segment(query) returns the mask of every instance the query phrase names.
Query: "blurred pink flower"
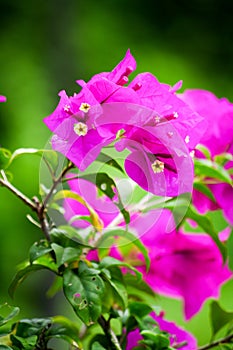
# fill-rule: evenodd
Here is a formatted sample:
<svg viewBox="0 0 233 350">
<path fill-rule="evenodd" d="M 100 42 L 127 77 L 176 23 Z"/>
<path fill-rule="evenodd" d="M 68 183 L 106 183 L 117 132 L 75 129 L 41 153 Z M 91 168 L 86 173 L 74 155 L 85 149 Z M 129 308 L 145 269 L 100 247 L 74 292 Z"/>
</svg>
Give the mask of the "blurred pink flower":
<svg viewBox="0 0 233 350">
<path fill-rule="evenodd" d="M 184 304 L 184 312 L 186 319 L 189 319 L 197 313 L 208 298 L 217 298 L 222 284 L 233 276 L 226 264 L 224 266 L 220 251 L 209 235 L 205 234 L 187 233 L 176 230 L 174 220 L 171 212 L 165 209 L 152 210 L 146 214 L 132 213 L 128 230 L 135 233 L 141 240 L 148 249 L 151 265 L 149 272 L 146 272 L 143 256 L 133 253 L 126 257 L 122 257 L 121 253 L 116 244 L 112 247 L 109 254 L 118 259 L 128 259 L 132 262 L 134 260 L 137 267 L 143 274 L 145 281 L 158 293 L 182 299 Z M 119 213 L 118 207 L 105 196 L 98 197 L 96 186 L 84 180 L 69 180 L 71 189 L 81 195 L 96 211 L 103 222 L 105 227 L 111 223 Z M 75 215 L 88 215 L 87 209 L 76 201 L 69 199 L 65 200 L 66 219 L 69 220 Z M 90 224 L 83 224 L 80 220 L 73 223 L 79 227 L 85 227 Z M 228 236 L 228 228 L 225 233 L 224 239 Z"/>
<path fill-rule="evenodd" d="M 177 344 L 185 343 L 184 344 L 184 345 L 180 347 L 179 348 L 179 349 L 186 350 L 196 350 L 197 348 L 197 342 L 193 335 L 183 329 L 175 324 L 175 323 L 168 321 L 163 318 L 163 314 L 159 315 L 152 313 L 151 315 L 153 318 L 157 323 L 161 331 L 162 331 L 166 332 L 170 334 L 170 345 L 173 346 Z M 126 350 L 131 350 L 138 345 L 139 345 L 138 342 L 144 338 L 140 335 L 140 329 L 136 329 L 129 333 L 127 337 L 127 341 Z"/>
<path fill-rule="evenodd" d="M 6 100 L 7 100 L 5 96 L 1 95 L 0 96 L 0 102 L 6 102 Z"/>
<path fill-rule="evenodd" d="M 233 104 L 229 102 L 226 98 L 218 98 L 211 92 L 203 90 L 187 90 L 179 96 L 206 120 L 208 126 L 200 142 L 209 149 L 212 158 L 217 155 L 226 152 L 233 154 Z M 193 194 L 193 201 L 195 205 L 201 213 L 205 213 L 208 210 L 215 210 L 220 208 L 222 209 L 227 220 L 233 225 L 233 208 L 232 204 L 233 200 L 233 188 L 230 184 L 222 183 L 214 184 L 208 185 L 214 196 L 217 203 L 215 203 L 199 191 L 195 190 Z M 233 168 L 233 161 L 229 161 L 225 166 L 226 169 Z M 201 152 L 196 150 L 194 156 L 202 158 L 203 156 Z"/>
<path fill-rule="evenodd" d="M 148 248 L 151 265 L 149 272 L 147 274 L 145 267 L 137 267 L 143 272 L 145 280 L 156 292 L 173 297 L 182 298 L 184 305 L 184 313 L 187 320 L 193 317 L 201 308 L 204 302 L 209 298 L 217 298 L 219 295 L 220 286 L 233 275 L 227 266 L 223 264 L 221 253 L 211 237 L 206 234 L 188 233 L 174 230 L 169 233 L 168 224 L 172 218 L 172 214 L 164 209 L 159 217 L 156 213 L 156 209 L 140 218 L 140 225 L 138 220 L 137 225 L 135 229 L 146 247 Z M 150 227 L 146 232 L 145 227 Z M 156 219 L 152 225 L 154 217 Z M 229 232 L 225 232 L 226 237 Z"/>
</svg>

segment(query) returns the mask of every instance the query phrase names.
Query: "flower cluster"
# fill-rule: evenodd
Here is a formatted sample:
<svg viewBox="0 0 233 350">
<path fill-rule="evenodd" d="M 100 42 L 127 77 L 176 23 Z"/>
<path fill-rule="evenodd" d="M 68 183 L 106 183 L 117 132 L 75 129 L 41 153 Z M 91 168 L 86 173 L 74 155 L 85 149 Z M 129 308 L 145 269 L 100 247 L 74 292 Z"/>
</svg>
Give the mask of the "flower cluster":
<svg viewBox="0 0 233 350">
<path fill-rule="evenodd" d="M 0 186 L 8 189 L 33 211 L 34 217 L 28 215 L 29 220 L 41 230 L 44 236 L 30 248 L 28 261 L 21 265 L 10 286 L 9 290 L 12 297 L 16 288 L 30 273 L 43 269 L 49 270 L 56 275 L 56 281 L 50 290 L 51 294 L 62 286 L 64 295 L 80 321 L 77 325 L 62 316 L 39 319 L 23 319 L 12 325 L 4 334 L 4 349 L 48 349 L 48 343 L 52 338 L 63 339 L 75 348 L 106 349 L 130 350 L 143 349 L 170 350 L 179 348 L 183 350 L 197 350 L 197 341 L 192 334 L 164 318 L 165 311 L 161 310 L 154 295 L 159 294 L 182 300 L 184 318 L 186 322 L 198 313 L 209 298 L 219 298 L 221 286 L 232 278 L 233 262 L 232 254 L 233 194 L 232 182 L 233 156 L 233 104 L 226 99 L 219 99 L 212 93 L 202 90 L 187 90 L 181 94 L 177 92 L 181 87 L 181 81 L 172 86 L 160 82 L 150 73 L 140 73 L 130 82 L 129 75 L 136 70 L 136 62 L 129 49 L 120 63 L 110 72 L 105 72 L 95 75 L 87 82 L 77 80 L 80 91 L 69 97 L 64 90 L 59 93 L 60 100 L 54 112 L 43 120 L 53 134 L 51 140 L 52 150 L 18 149 L 13 154 L 5 148 L 0 148 Z M 35 196 L 31 200 L 11 183 L 9 169 L 14 160 L 24 154 L 43 155 L 46 176 L 50 173 L 52 183 L 49 189 L 43 182 L 41 188 L 42 200 Z M 222 310 L 218 303 L 211 303 L 213 337 L 222 328 L 228 324 L 232 333 L 232 313 Z M 222 211 L 222 227 L 219 231 L 208 213 L 215 210 Z M 206 349 L 223 343 L 232 345 L 233 334 L 227 333 L 226 337 L 207 345 Z M 0 327 L 10 321 L 18 313 L 18 308 L 13 308 L 9 315 L 1 318 Z M 0 102 L 6 102 L 5 96 L 0 96 Z M 62 158 L 55 151 L 62 153 Z"/>
<path fill-rule="evenodd" d="M 68 97 L 64 91 L 60 91 L 60 101 L 54 112 L 44 120 L 46 124 L 54 134 L 52 141 L 53 148 L 61 152 L 69 159 L 83 172 L 98 156 L 103 147 L 115 142 L 115 146 L 118 151 L 126 149 L 131 151 L 125 161 L 125 168 L 128 175 L 144 189 L 158 195 L 173 196 L 186 192 L 190 192 L 192 188 L 193 170 L 192 162 L 189 154 L 193 149 L 201 137 L 204 126 L 204 120 L 177 96 L 176 92 L 181 86 L 181 82 L 177 83 L 174 87 L 161 83 L 150 73 L 138 74 L 128 85 L 128 76 L 136 69 L 136 62 L 128 50 L 126 56 L 110 73 L 101 73 L 96 75 L 87 83 L 79 80 L 78 83 L 82 88 L 78 94 Z"/>
</svg>

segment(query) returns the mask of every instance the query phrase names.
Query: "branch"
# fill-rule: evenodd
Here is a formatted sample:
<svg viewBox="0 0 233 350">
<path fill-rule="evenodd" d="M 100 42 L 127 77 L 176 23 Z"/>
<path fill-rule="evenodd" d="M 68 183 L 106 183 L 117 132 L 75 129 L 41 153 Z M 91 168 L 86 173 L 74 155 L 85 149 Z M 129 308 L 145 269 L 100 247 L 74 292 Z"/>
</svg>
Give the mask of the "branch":
<svg viewBox="0 0 233 350">
<path fill-rule="evenodd" d="M 55 179 L 51 188 L 49 192 L 45 198 L 43 202 L 43 208 L 45 209 L 50 199 L 53 194 L 53 193 L 57 186 L 61 181 L 62 179 L 68 171 L 74 167 L 74 164 L 70 162 L 69 162 L 67 166 L 68 167 L 65 167 L 59 176 Z"/>
<path fill-rule="evenodd" d="M 199 347 L 198 350 L 207 350 L 219 345 L 230 342 L 233 338 L 233 334 L 231 334 L 225 337 L 215 341 L 209 344 Z"/>
<path fill-rule="evenodd" d="M 122 349 L 115 334 L 111 328 L 110 327 L 109 321 L 106 321 L 104 317 L 101 315 L 98 320 L 98 322 L 104 331 L 105 334 L 109 339 L 114 346 L 114 349 L 118 350 L 122 350 Z"/>
<path fill-rule="evenodd" d="M 3 178 L 0 178 L 0 184 L 8 189 L 17 197 L 22 201 L 34 211 L 38 210 L 36 204 L 32 201 L 20 191 L 9 182 L 6 176 L 4 171 L 2 170 L 1 169 L 1 174 Z"/>
</svg>

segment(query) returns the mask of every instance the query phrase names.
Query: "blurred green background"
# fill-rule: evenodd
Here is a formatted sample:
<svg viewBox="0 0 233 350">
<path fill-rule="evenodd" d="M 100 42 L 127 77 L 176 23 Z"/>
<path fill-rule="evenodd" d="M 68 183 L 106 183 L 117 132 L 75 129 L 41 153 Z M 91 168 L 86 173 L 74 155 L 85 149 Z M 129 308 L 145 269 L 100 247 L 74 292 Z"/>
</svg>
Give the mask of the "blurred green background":
<svg viewBox="0 0 233 350">
<path fill-rule="evenodd" d="M 43 148 L 51 135 L 41 120 L 53 111 L 58 102 L 58 92 L 64 88 L 70 95 L 79 90 L 74 80 L 79 79 L 87 80 L 95 73 L 111 70 L 123 57 L 129 47 L 138 64 L 137 72 L 150 71 L 162 82 L 173 84 L 179 80 L 183 80 L 183 88 L 199 88 L 211 90 L 220 97 L 224 96 L 233 101 L 233 25 L 233 0 L 182 0 L 144 1 L 108 0 L 32 0 L 0 0 L 0 94 L 7 96 L 8 102 L 0 105 L 0 145 L 13 150 L 20 147 L 32 147 Z M 0 294 L 1 302 L 10 301 L 7 290 L 17 264 L 24 260 L 30 245 L 41 235 L 26 218 L 28 211 L 20 202 L 4 189 L 0 190 Z M 21 307 L 21 317 L 41 317 L 63 312 L 74 318 L 72 311 L 59 295 L 51 301 L 43 296 L 52 277 L 45 273 L 29 277 L 16 293 L 14 303 Z M 38 193 L 39 173 L 39 159 L 27 156 L 16 161 L 12 168 L 15 184 L 30 197 Z M 201 344 L 209 340 L 208 302 L 201 313 L 186 325 L 198 337 Z M 167 317 L 184 325 L 180 302 L 162 298 L 157 301 L 166 309 Z M 222 288 L 221 302 L 223 306 L 233 309 L 230 293 L 232 282 Z"/>
</svg>

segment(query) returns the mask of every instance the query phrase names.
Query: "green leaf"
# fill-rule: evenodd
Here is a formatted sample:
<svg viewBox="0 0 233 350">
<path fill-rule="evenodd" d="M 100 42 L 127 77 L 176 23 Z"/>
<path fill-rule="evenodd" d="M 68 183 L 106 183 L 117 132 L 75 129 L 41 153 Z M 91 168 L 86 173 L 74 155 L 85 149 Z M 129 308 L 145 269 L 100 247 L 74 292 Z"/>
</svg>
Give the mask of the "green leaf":
<svg viewBox="0 0 233 350">
<path fill-rule="evenodd" d="M 39 338 L 35 335 L 30 336 L 26 338 L 14 335 L 15 334 L 11 334 L 10 338 L 11 338 L 12 345 L 17 347 L 17 349 L 27 350 L 31 350 L 34 349 L 37 342 L 37 338 Z"/>
<path fill-rule="evenodd" d="M 130 314 L 133 315 L 138 316 L 136 317 L 142 318 L 147 315 L 154 310 L 153 309 L 153 308 L 147 304 L 142 302 L 134 301 L 133 303 L 132 301 L 129 305 Z"/>
<path fill-rule="evenodd" d="M 209 187 L 202 183 L 203 182 L 197 182 L 195 180 L 193 186 L 195 187 L 193 188 L 202 193 L 211 200 L 212 200 L 215 204 L 216 202 L 215 198 L 212 192 L 209 188 Z"/>
<path fill-rule="evenodd" d="M 231 232 L 231 233 L 227 241 L 227 245 L 228 259 L 228 264 L 229 268 L 233 271 L 233 228 Z"/>
<path fill-rule="evenodd" d="M 114 201 L 114 203 L 119 209 L 122 214 L 126 224 L 130 223 L 130 217 L 129 212 L 125 209 L 121 199 L 115 182 L 109 175 L 105 173 L 100 172 L 96 174 L 88 174 L 80 176 L 79 177 L 87 180 L 91 182 L 96 185 L 98 189 L 102 191 L 108 197 L 113 200 L 116 195 L 118 199 L 118 201 Z"/>
<path fill-rule="evenodd" d="M 49 253 L 53 250 L 52 249 L 49 245 L 47 240 L 42 240 L 39 242 L 35 242 L 31 247 L 29 251 L 29 259 L 31 264 L 40 257 Z"/>
<path fill-rule="evenodd" d="M 102 233 L 101 237 L 97 240 L 96 247 L 99 248 L 105 248 L 110 241 L 110 245 L 112 243 L 111 239 L 109 242 L 109 238 L 114 237 L 123 237 L 131 243 L 138 248 L 138 250 L 142 253 L 145 260 L 147 271 L 149 270 L 150 264 L 150 260 L 147 249 L 143 244 L 140 239 L 134 235 L 134 234 L 122 229 L 118 228 L 116 229 L 112 229 Z"/>
<path fill-rule="evenodd" d="M 98 161 L 102 163 L 104 163 L 110 166 L 114 167 L 124 174 L 125 174 L 125 172 L 123 168 L 122 168 L 118 162 L 111 157 L 102 152 L 101 152 L 97 158 L 96 161 Z"/>
<path fill-rule="evenodd" d="M 214 157 L 214 161 L 220 165 L 223 166 L 229 161 L 232 161 L 233 159 L 233 155 L 230 153 L 226 153 L 228 152 L 220 154 L 219 154 Z"/>
<path fill-rule="evenodd" d="M 0 169 L 3 169 L 7 168 L 10 162 L 11 157 L 11 153 L 10 150 L 4 148 L 0 148 Z"/>
<path fill-rule="evenodd" d="M 13 280 L 10 285 L 9 289 L 8 290 L 9 294 L 13 299 L 14 295 L 14 294 L 18 286 L 24 281 L 27 276 L 33 272 L 44 269 L 47 269 L 52 271 L 55 272 L 54 270 L 54 266 L 51 262 L 46 259 L 43 261 L 42 259 L 40 260 L 41 264 L 35 264 L 29 265 L 26 267 L 18 271 L 15 276 Z"/>
<path fill-rule="evenodd" d="M 0 350 L 13 350 L 13 348 L 9 346 L 5 345 L 0 344 L 2 345 L 0 345 Z"/>
<path fill-rule="evenodd" d="M 104 347 L 98 342 L 96 341 L 92 344 L 91 349 L 92 350 L 106 350 L 106 347 Z"/>
<path fill-rule="evenodd" d="M 51 241 L 63 247 L 72 247 L 76 248 L 81 247 L 87 247 L 91 248 L 92 247 L 84 242 L 83 243 L 83 238 L 79 235 L 76 229 L 72 227 L 64 225 L 65 226 L 60 226 L 57 228 L 52 229 L 50 233 Z"/>
<path fill-rule="evenodd" d="M 104 283 L 102 279 L 99 275 L 100 271 L 88 267 L 86 263 L 79 261 L 79 267 L 76 271 L 67 270 L 64 272 L 63 281 L 63 285 L 64 293 L 67 299 L 72 306 L 75 312 L 80 319 L 87 325 L 89 325 L 96 322 L 102 311 L 101 298 L 104 292 Z"/>
<path fill-rule="evenodd" d="M 211 158 L 211 154 L 208 148 L 201 144 L 198 144 L 196 147 L 196 149 L 203 153 L 203 154 L 206 158 L 210 160 Z"/>
<path fill-rule="evenodd" d="M 45 161 L 49 163 L 54 169 L 57 167 L 58 163 L 58 155 L 56 151 L 52 150 L 43 149 L 27 148 L 22 148 L 15 150 L 12 155 L 10 161 L 11 164 L 14 160 L 23 155 L 29 155 L 27 154 L 35 155 L 41 157 L 43 157 Z"/>
<path fill-rule="evenodd" d="M 100 261 L 99 266 L 99 268 L 100 270 L 109 269 L 110 267 L 117 266 L 117 267 L 122 266 L 126 267 L 132 271 L 134 272 L 138 279 L 139 280 L 143 279 L 142 278 L 142 275 L 137 269 L 132 266 L 128 264 L 123 261 L 121 261 L 112 257 L 108 256 L 109 257 L 105 257 Z"/>
<path fill-rule="evenodd" d="M 167 335 L 161 334 L 157 334 L 152 331 L 148 330 L 143 330 L 142 332 L 141 330 L 141 335 L 145 338 L 150 340 L 154 343 L 153 344 L 154 349 L 159 350 L 164 350 L 168 348 L 170 344 L 170 342 Z"/>
<path fill-rule="evenodd" d="M 80 247 L 76 248 L 72 247 L 65 247 L 65 248 L 55 243 L 52 243 L 51 245 L 55 253 L 56 257 L 56 262 L 59 267 L 65 263 L 69 263 L 76 260 L 80 257 L 82 250 L 81 251 Z"/>
<path fill-rule="evenodd" d="M 142 300 L 148 300 L 149 296 L 150 298 L 154 297 L 153 298 L 155 297 L 155 293 L 149 286 L 149 285 L 142 280 L 138 281 L 138 280 L 135 276 L 130 273 L 127 273 L 123 275 L 126 287 L 127 287 L 128 295 L 131 296 L 139 297 Z M 139 292 L 140 290 L 140 294 Z"/>
<path fill-rule="evenodd" d="M 232 180 L 231 177 L 225 168 L 218 164 L 210 160 L 203 159 L 199 159 L 195 158 L 194 160 L 195 170 L 195 175 L 200 176 L 201 178 L 205 177 L 209 178 L 213 178 L 227 183 L 232 184 Z"/>
<path fill-rule="evenodd" d="M 221 308 L 217 301 L 212 301 L 211 305 L 210 306 L 210 316 L 212 329 L 212 333 L 213 337 L 217 332 L 228 323 L 233 321 L 233 312 L 228 312 Z"/>
<path fill-rule="evenodd" d="M 0 327 L 4 325 L 14 318 L 19 312 L 21 310 L 17 307 L 11 306 L 6 303 L 0 306 L 0 310 L 3 310 L 1 309 L 6 308 L 10 310 L 10 311 L 6 317 L 0 316 Z"/>
<path fill-rule="evenodd" d="M 120 268 L 116 266 L 115 266 L 108 269 L 103 269 L 101 275 L 106 284 L 105 293 L 102 298 L 103 302 L 103 307 L 104 305 L 107 309 L 106 313 L 110 311 L 109 310 L 112 306 L 114 304 L 118 304 L 123 309 L 127 308 L 128 302 L 128 297 L 124 281 L 122 272 Z"/>
<path fill-rule="evenodd" d="M 220 240 L 218 236 L 218 234 L 214 227 L 213 223 L 208 216 L 208 215 L 199 214 L 196 210 L 192 205 L 190 205 L 186 214 L 186 217 L 191 219 L 198 223 L 198 224 L 205 232 L 209 234 L 218 247 L 222 255 L 224 263 L 226 261 L 227 255 L 227 251 L 225 246 Z"/>
</svg>

